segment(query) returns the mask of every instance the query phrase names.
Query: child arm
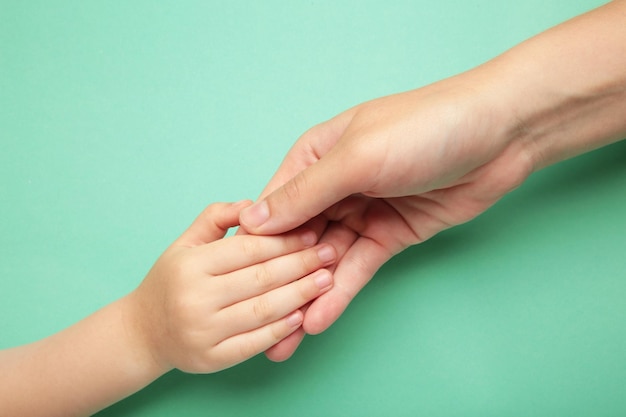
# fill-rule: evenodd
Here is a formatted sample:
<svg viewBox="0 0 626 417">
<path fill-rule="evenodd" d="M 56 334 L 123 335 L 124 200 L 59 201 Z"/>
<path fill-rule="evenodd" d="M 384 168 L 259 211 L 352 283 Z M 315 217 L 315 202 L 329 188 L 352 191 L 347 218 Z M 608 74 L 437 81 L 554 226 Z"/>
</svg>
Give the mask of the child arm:
<svg viewBox="0 0 626 417">
<path fill-rule="evenodd" d="M 238 236 L 222 239 L 227 229 L 236 225 L 239 212 L 246 204 L 215 204 L 208 207 L 186 232 L 165 251 L 136 290 L 59 333 L 34 343 L 0 352 L 0 415 L 36 415 L 61 416 L 88 415 L 141 389 L 174 367 L 189 372 L 214 372 L 233 365 L 267 349 L 297 329 L 302 321 L 302 313 L 297 309 L 332 286 L 330 272 L 319 269 L 334 262 L 335 250 L 326 244 L 313 247 L 317 239 L 313 232 L 297 231 L 281 236 Z"/>
</svg>

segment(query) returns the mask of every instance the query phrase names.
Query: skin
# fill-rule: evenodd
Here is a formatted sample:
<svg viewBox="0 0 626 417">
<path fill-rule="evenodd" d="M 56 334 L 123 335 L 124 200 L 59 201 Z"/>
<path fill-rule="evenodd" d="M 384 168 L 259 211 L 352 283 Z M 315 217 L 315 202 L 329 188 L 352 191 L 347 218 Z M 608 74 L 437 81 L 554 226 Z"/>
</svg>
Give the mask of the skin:
<svg viewBox="0 0 626 417">
<path fill-rule="evenodd" d="M 229 228 L 237 225 L 240 210 L 252 202 L 243 202 L 236 204 L 213 204 L 202 213 L 185 233 L 164 252 L 136 290 L 70 327 L 43 340 L 0 352 L 0 402 L 3 416 L 76 416 L 89 415 L 135 392 L 174 368 L 193 373 L 210 373 L 232 366 L 265 350 L 299 328 L 304 318 L 298 308 L 332 287 L 332 275 L 324 267 L 333 264 L 337 255 L 333 247 L 327 244 L 316 245 L 318 238 L 314 231 L 303 229 L 273 237 L 237 236 L 222 239 Z"/>
<path fill-rule="evenodd" d="M 263 351 L 273 360 L 287 359 L 297 347 L 305 332 L 319 333 L 332 324 L 383 263 L 408 246 L 422 242 L 438 232 L 476 217 L 540 168 L 626 137 L 626 1 L 614 1 L 599 9 L 565 23 L 523 43 L 474 70 L 419 89 L 363 103 L 311 129 L 298 140 L 263 193 L 261 202 L 239 214 L 248 203 L 212 206 L 160 257 L 138 289 L 67 329 L 41 341 L 0 352 L 0 404 L 7 415 L 88 415 L 138 390 L 174 367 L 189 372 L 215 372 Z M 238 236 L 221 240 L 227 229 L 240 223 L 249 234 L 276 235 L 307 223 L 309 228 L 323 231 L 319 245 L 313 247 L 318 235 L 298 230 L 283 236 Z M 304 316 L 297 309 L 314 299 Z"/>
<path fill-rule="evenodd" d="M 407 247 L 422 242 L 443 230 L 473 219 L 521 184 L 534 172 L 544 167 L 616 141 L 626 136 L 626 0 L 613 2 L 555 27 L 514 47 L 500 56 L 472 70 L 419 89 L 366 102 L 310 129 L 294 145 L 256 203 L 241 213 L 241 226 L 249 234 L 268 235 L 284 232 L 312 220 L 326 229 L 320 241 L 332 243 L 341 256 L 334 270 L 335 287 L 314 301 L 306 311 L 303 327 L 265 353 L 272 360 L 284 360 L 294 352 L 306 332 L 316 334 L 330 326 L 383 263 Z"/>
</svg>

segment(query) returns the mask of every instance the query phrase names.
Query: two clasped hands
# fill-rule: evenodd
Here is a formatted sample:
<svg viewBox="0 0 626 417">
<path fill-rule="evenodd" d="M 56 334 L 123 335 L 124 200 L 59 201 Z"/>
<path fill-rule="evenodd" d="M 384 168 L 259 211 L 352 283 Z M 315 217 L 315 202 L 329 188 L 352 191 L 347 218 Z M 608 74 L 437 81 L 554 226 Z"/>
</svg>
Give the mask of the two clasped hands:
<svg viewBox="0 0 626 417">
<path fill-rule="evenodd" d="M 383 263 L 410 245 L 420 243 L 447 228 L 469 221 L 489 208 L 538 169 L 626 137 L 626 45 L 626 1 L 615 1 L 542 33 L 477 68 L 429 86 L 363 103 L 307 131 L 294 145 L 256 203 L 211 204 L 179 239 L 164 252 L 136 290 L 60 333 L 34 343 L 0 352 L 0 401 L 17 415 L 38 415 L 42 409 L 50 415 L 85 415 L 131 394 L 173 368 L 191 372 L 215 372 L 264 351 L 271 360 L 286 360 L 296 349 L 305 333 L 320 333 L 332 324 Z M 227 228 L 240 226 L 240 234 L 223 239 Z M 82 395 L 65 396 L 79 387 Z"/>
</svg>

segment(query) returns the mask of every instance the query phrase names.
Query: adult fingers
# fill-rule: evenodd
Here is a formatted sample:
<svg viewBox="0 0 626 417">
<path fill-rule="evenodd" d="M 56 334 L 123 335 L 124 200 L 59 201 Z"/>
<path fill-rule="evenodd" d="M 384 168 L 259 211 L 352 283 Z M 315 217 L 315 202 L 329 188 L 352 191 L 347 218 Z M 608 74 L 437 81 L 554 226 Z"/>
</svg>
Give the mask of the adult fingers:
<svg viewBox="0 0 626 417">
<path fill-rule="evenodd" d="M 330 222 L 327 228 L 320 239 L 319 243 L 327 243 L 332 244 L 336 251 L 339 261 L 346 254 L 350 247 L 358 237 L 355 232 L 340 223 L 334 222 Z M 276 362 L 280 362 L 289 359 L 298 347 L 305 335 L 303 328 L 298 330 L 268 349 L 265 353 L 268 359 Z M 309 305 L 300 308 L 306 316 Z M 328 266 L 328 270 L 334 271 L 337 263 Z"/>
<path fill-rule="evenodd" d="M 320 160 L 299 173 L 264 199 L 242 211 L 240 217 L 241 227 L 247 232 L 253 234 L 274 234 L 286 231 L 294 228 L 314 217 L 338 201 L 357 191 L 355 187 L 356 183 L 352 175 L 347 175 L 343 153 L 333 150 L 327 154 Z"/>
<path fill-rule="evenodd" d="M 266 350 L 265 354 L 268 359 L 275 362 L 282 362 L 290 358 L 296 350 L 306 335 L 305 331 L 301 327 Z"/>
<path fill-rule="evenodd" d="M 330 151 L 337 143 L 352 120 L 357 109 L 352 108 L 336 116 L 331 119 L 317 125 L 305 132 L 295 143 L 283 160 L 281 164 L 260 195 L 259 199 L 262 199 L 283 185 L 300 172 L 315 163 Z"/>
<path fill-rule="evenodd" d="M 363 288 L 380 267 L 390 258 L 390 254 L 377 243 L 367 238 L 359 237 L 339 262 L 334 272 L 334 285 L 329 291 L 314 300 L 306 312 L 303 327 L 307 334 L 320 334 L 336 321 L 359 291 Z"/>
<path fill-rule="evenodd" d="M 352 192 L 357 182 L 354 176 L 346 175 L 346 151 L 337 146 L 358 109 L 353 108 L 311 129 L 300 138 L 289 152 L 274 176 L 261 194 L 261 200 L 247 210 L 241 213 L 240 222 L 243 229 L 250 234 L 274 234 L 289 230 L 302 224 Z"/>
</svg>

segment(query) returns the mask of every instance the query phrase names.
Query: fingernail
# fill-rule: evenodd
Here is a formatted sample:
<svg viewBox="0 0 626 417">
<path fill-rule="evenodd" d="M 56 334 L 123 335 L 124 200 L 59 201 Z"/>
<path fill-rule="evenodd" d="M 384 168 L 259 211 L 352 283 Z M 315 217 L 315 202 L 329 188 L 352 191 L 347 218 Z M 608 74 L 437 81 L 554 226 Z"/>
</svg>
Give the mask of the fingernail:
<svg viewBox="0 0 626 417">
<path fill-rule="evenodd" d="M 295 312 L 289 316 L 286 320 L 288 325 L 291 327 L 297 327 L 301 325 L 302 323 L 302 316 L 299 312 Z"/>
<path fill-rule="evenodd" d="M 335 258 L 335 253 L 334 249 L 330 246 L 325 245 L 320 248 L 317 253 L 319 258 L 321 262 L 327 263 L 333 261 Z"/>
<path fill-rule="evenodd" d="M 317 236 L 315 232 L 311 231 L 306 231 L 308 232 L 304 232 L 301 236 L 302 241 L 305 246 L 306 247 L 310 247 L 316 244 L 317 242 Z"/>
<path fill-rule="evenodd" d="M 324 270 L 325 271 L 320 271 L 314 279 L 316 284 L 320 290 L 322 290 L 329 287 L 330 286 L 332 281 L 331 276 L 329 272 Z"/>
<path fill-rule="evenodd" d="M 241 217 L 242 221 L 246 226 L 255 227 L 259 227 L 269 219 L 269 208 L 266 201 L 262 201 L 244 209 L 241 213 Z"/>
</svg>

